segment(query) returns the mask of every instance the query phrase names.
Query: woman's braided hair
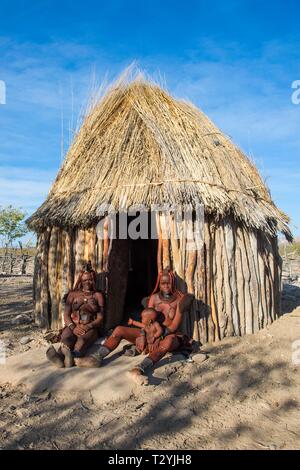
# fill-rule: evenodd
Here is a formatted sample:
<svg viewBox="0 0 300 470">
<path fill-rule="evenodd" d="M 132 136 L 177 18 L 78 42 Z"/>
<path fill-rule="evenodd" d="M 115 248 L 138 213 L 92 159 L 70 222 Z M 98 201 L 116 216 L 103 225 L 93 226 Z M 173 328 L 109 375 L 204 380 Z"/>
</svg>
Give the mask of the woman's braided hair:
<svg viewBox="0 0 300 470">
<path fill-rule="evenodd" d="M 86 273 L 92 274 L 93 280 L 93 290 L 96 291 L 96 273 L 94 269 L 92 267 L 90 259 L 89 261 L 84 264 L 82 269 L 79 274 L 75 284 L 74 286 L 74 290 L 77 290 L 82 289 L 82 278 L 83 274 L 88 274 Z"/>
<path fill-rule="evenodd" d="M 171 269 L 170 267 L 167 267 L 158 273 L 156 284 L 154 289 L 152 293 L 150 294 L 152 295 L 158 292 L 161 278 L 164 276 L 168 276 L 171 284 L 171 291 L 172 295 L 180 296 L 180 298 L 183 294 L 183 293 L 176 289 L 176 278 L 174 273 Z"/>
</svg>

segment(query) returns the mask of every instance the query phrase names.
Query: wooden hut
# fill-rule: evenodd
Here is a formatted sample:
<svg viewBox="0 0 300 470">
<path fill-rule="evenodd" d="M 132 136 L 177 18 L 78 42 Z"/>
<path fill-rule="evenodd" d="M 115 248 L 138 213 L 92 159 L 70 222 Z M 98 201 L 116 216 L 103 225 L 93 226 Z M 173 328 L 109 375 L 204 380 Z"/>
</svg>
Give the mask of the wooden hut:
<svg viewBox="0 0 300 470">
<path fill-rule="evenodd" d="M 142 298 L 151 292 L 158 272 L 168 265 L 175 270 L 180 288 L 194 294 L 195 298 L 189 314 L 184 317 L 183 329 L 202 343 L 220 340 L 227 336 L 253 333 L 274 321 L 280 313 L 281 263 L 277 243 L 277 235 L 280 231 L 290 240 L 289 219 L 272 201 L 270 193 L 252 162 L 198 109 L 190 103 L 173 99 L 169 94 L 158 86 L 140 77 L 129 81 L 125 79 L 110 87 L 105 96 L 95 104 L 86 117 L 72 144 L 46 200 L 28 220 L 28 226 L 38 233 L 34 280 L 35 320 L 43 327 L 56 328 L 62 326 L 63 306 L 62 297 L 71 288 L 84 261 L 90 260 L 98 273 L 98 287 L 107 293 L 106 324 L 108 328 L 119 324 L 130 309 L 138 307 Z M 158 238 L 123 239 L 109 236 L 110 210 L 100 214 L 99 206 L 119 208 L 119 215 L 138 203 L 149 209 L 150 226 L 155 226 Z M 190 208 L 191 212 L 178 223 L 173 212 L 153 211 L 153 204 L 159 207 L 163 204 Z M 201 233 L 203 241 L 188 248 L 185 233 L 191 228 L 193 233 Z M 200 228 L 199 220 L 194 214 L 199 205 L 204 208 L 204 220 Z M 171 236 L 165 236 L 169 229 Z"/>
</svg>

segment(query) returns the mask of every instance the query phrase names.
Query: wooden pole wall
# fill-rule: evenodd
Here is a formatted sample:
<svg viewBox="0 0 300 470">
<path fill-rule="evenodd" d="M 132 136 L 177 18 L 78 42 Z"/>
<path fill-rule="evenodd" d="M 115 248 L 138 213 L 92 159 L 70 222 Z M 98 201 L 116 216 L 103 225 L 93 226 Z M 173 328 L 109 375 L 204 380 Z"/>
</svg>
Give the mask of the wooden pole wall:
<svg viewBox="0 0 300 470">
<path fill-rule="evenodd" d="M 203 244 L 195 250 L 190 248 L 193 238 L 189 239 L 188 233 L 191 228 L 196 231 L 195 223 L 188 217 L 176 222 L 174 216 L 170 215 L 168 220 L 171 236 L 170 243 L 164 239 L 165 216 L 159 214 L 158 219 L 159 235 L 159 248 L 162 252 L 158 259 L 162 261 L 161 267 L 169 266 L 177 273 L 178 289 L 194 294 L 195 300 L 188 315 L 183 319 L 183 331 L 202 343 L 218 341 L 225 337 L 242 335 L 254 333 L 269 324 L 280 315 L 281 273 L 281 259 L 278 252 L 277 240 L 258 232 L 251 231 L 227 218 L 217 223 L 208 218 L 198 230 L 203 233 Z M 178 237 L 173 236 L 178 233 Z"/>
<path fill-rule="evenodd" d="M 70 230 L 66 231 L 62 230 L 57 227 L 53 227 L 38 235 L 33 288 L 33 293 L 35 308 L 35 320 L 40 327 L 47 329 L 60 329 L 63 325 L 63 319 L 64 307 L 63 298 L 73 287 L 82 268 L 84 263 L 90 260 L 94 269 L 98 272 L 97 288 L 106 292 L 106 274 L 103 268 L 107 268 L 108 257 L 110 244 L 106 225 L 103 233 L 97 236 L 96 229 L 92 228 L 87 230 Z"/>
<path fill-rule="evenodd" d="M 278 252 L 277 240 L 259 232 L 251 231 L 227 218 L 217 223 L 207 216 L 202 227 L 197 226 L 197 221 L 188 215 L 178 221 L 173 214 L 156 214 L 158 237 L 157 267 L 158 271 L 169 265 L 175 272 L 179 290 L 194 294 L 195 298 L 189 314 L 185 315 L 182 327 L 184 332 L 202 343 L 218 341 L 225 337 L 253 333 L 271 323 L 280 315 L 281 277 L 281 259 Z M 108 220 L 99 227 L 64 231 L 55 226 L 38 235 L 33 288 L 36 322 L 43 328 L 61 328 L 63 324 L 63 297 L 73 287 L 84 262 L 90 260 L 98 273 L 97 288 L 107 292 L 107 273 L 112 242 L 109 238 Z M 200 242 L 196 234 L 200 235 Z"/>
</svg>

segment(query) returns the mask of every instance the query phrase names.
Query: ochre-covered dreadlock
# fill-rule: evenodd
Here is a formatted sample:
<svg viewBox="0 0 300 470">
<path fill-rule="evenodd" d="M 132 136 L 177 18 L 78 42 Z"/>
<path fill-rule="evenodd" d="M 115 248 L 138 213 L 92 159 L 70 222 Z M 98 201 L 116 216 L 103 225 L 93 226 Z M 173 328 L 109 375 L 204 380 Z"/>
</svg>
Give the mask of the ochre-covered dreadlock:
<svg viewBox="0 0 300 470">
<path fill-rule="evenodd" d="M 82 289 L 82 276 L 87 273 L 92 274 L 93 278 L 93 290 L 96 291 L 96 273 L 93 269 L 91 263 L 91 261 L 87 261 L 89 262 L 85 263 L 82 269 L 79 274 L 75 284 L 74 286 L 74 290 Z"/>
<path fill-rule="evenodd" d="M 181 296 L 183 295 L 183 293 L 176 289 L 176 278 L 174 273 L 171 269 L 170 267 L 167 267 L 158 273 L 156 284 L 154 289 L 151 295 L 155 294 L 159 289 L 160 281 L 163 276 L 168 276 L 171 284 L 171 291 L 172 295 Z"/>
</svg>

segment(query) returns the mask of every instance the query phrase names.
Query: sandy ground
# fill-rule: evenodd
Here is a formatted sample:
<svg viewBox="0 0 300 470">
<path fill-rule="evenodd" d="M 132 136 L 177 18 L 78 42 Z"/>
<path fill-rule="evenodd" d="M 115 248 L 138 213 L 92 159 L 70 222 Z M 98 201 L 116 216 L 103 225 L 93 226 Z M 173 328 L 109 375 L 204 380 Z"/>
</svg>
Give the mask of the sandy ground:
<svg viewBox="0 0 300 470">
<path fill-rule="evenodd" d="M 7 449 L 269 449 L 300 449 L 300 443 L 300 308 L 295 308 L 300 302 L 300 288 L 296 286 L 286 286 L 283 299 L 284 309 L 287 313 L 269 327 L 259 333 L 241 338 L 229 338 L 218 344 L 206 345 L 204 349 L 208 354 L 208 359 L 202 363 L 177 362 L 172 364 L 161 375 L 159 367 L 153 371 L 149 387 L 137 388 L 128 400 L 108 403 L 99 407 L 88 392 L 76 397 L 60 393 L 51 393 L 47 390 L 39 394 L 31 394 L 21 385 L 13 388 L 9 383 L 1 383 L 1 364 L 0 369 L 0 448 Z M 42 334 L 32 323 L 14 326 L 11 321 L 20 313 L 31 314 L 31 279 L 27 277 L 13 278 L 0 278 L 0 340 L 7 345 L 6 351 L 8 356 L 17 354 L 31 348 L 44 348 L 46 342 Z M 32 340 L 25 345 L 19 343 L 24 336 Z"/>
</svg>

